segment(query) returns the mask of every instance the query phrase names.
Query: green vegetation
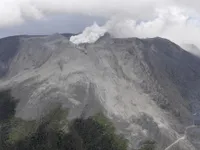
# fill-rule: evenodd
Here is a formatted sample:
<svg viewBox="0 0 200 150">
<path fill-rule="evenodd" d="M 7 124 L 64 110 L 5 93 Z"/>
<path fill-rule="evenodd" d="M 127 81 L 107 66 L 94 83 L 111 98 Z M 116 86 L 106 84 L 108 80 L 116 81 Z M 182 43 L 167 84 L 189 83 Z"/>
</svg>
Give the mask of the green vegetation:
<svg viewBox="0 0 200 150">
<path fill-rule="evenodd" d="M 60 107 L 55 109 L 46 116 L 39 121 L 27 121 L 14 117 L 16 104 L 17 101 L 10 95 L 10 91 L 4 91 L 0 93 L 0 149 L 7 150 L 92 150 L 96 149 L 101 150 L 127 150 L 127 141 L 121 136 L 117 135 L 114 127 L 110 121 L 102 114 L 100 113 L 93 117 L 86 119 L 76 119 L 70 122 L 68 122 L 66 118 L 69 111 L 64 110 Z"/>
<path fill-rule="evenodd" d="M 19 118 L 14 118 L 11 120 L 10 129 L 9 135 L 7 141 L 8 143 L 13 144 L 18 141 L 26 139 L 26 138 L 31 136 L 35 133 L 36 133 L 41 124 L 45 124 L 45 128 L 49 130 L 50 129 L 54 130 L 58 130 L 67 131 L 68 122 L 66 118 L 68 111 L 64 110 L 59 106 L 58 106 L 46 116 L 44 117 L 39 121 L 26 121 Z"/>
<path fill-rule="evenodd" d="M 116 135 L 115 132 L 116 134 L 115 128 L 110 120 L 107 118 L 101 113 L 98 114 L 93 117 L 92 118 L 93 122 L 97 123 L 98 125 L 102 127 L 104 131 L 107 135 L 106 134 L 107 138 L 113 139 L 111 140 L 113 141 L 112 144 L 116 146 L 118 146 L 113 149 L 117 150 L 119 149 L 121 150 L 125 150 L 127 149 L 127 145 L 128 141 L 121 135 Z"/>
<path fill-rule="evenodd" d="M 37 121 L 25 121 L 19 118 L 13 118 L 10 122 L 10 129 L 7 140 L 8 143 L 14 143 L 19 140 L 23 140 L 24 139 L 36 131 L 38 126 L 36 122 Z"/>
<path fill-rule="evenodd" d="M 104 124 L 102 125 L 100 124 L 92 118 L 89 118 L 85 120 L 81 119 L 77 119 L 71 122 L 69 126 L 69 132 L 67 132 L 67 133 L 62 130 L 54 128 L 48 128 L 50 127 L 52 122 L 46 121 L 48 122 L 44 122 L 37 128 L 36 132 L 25 138 L 16 142 L 13 144 L 7 145 L 7 149 L 6 150 L 41 150 L 92 150 L 96 149 L 103 150 L 126 150 L 127 148 L 127 143 L 122 137 L 120 138 L 113 132 L 109 131 L 108 133 L 108 128 Z"/>
<path fill-rule="evenodd" d="M 10 90 L 4 90 L 6 91 L 1 91 L 0 94 L 0 123 L 7 122 L 10 118 L 14 116 L 15 112 L 15 108 L 17 103 L 16 99 L 13 98 L 10 93 Z"/>
<path fill-rule="evenodd" d="M 60 129 L 67 132 L 68 130 L 68 122 L 67 118 L 68 114 L 68 110 L 66 109 L 62 109 L 61 105 L 59 105 L 54 109 L 49 113 L 49 114 L 42 118 L 40 122 L 39 121 L 39 125 L 41 123 L 46 123 L 48 122 L 47 128 L 51 128 L 55 130 L 59 130 Z"/>
<path fill-rule="evenodd" d="M 1 148 L 5 149 L 6 145 L 6 141 L 8 137 L 10 129 L 10 121 L 13 116 L 14 116 L 15 112 L 16 105 L 17 103 L 16 99 L 14 99 L 11 95 L 10 90 L 5 90 L 0 92 L 0 148 Z"/>
<path fill-rule="evenodd" d="M 126 150 L 127 148 L 127 141 L 115 134 L 115 131 L 113 127 L 111 126 L 110 122 L 105 122 L 105 124 L 101 121 L 107 121 L 103 119 L 102 120 L 102 115 L 99 121 L 98 118 L 99 120 L 99 115 L 97 118 L 93 117 L 86 119 L 88 120 L 77 119 L 72 123 L 71 128 L 72 135 L 79 135 L 76 137 L 80 138 L 80 141 L 78 142 L 82 143 L 82 148 L 86 150 L 92 150 L 96 149 L 103 150 Z M 100 121 L 101 123 L 98 122 Z"/>
<path fill-rule="evenodd" d="M 138 150 L 155 150 L 156 143 L 154 142 L 156 141 L 149 140 L 145 141 L 142 145 L 142 147 Z"/>
</svg>

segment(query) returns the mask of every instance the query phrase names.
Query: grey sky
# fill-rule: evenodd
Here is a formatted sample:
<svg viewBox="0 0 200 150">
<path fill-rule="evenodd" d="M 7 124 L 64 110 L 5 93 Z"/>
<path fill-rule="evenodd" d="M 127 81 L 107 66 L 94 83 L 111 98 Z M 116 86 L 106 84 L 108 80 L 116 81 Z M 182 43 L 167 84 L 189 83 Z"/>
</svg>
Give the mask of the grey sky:
<svg viewBox="0 0 200 150">
<path fill-rule="evenodd" d="M 22 24 L 13 26 L 3 27 L 5 28 L 0 28 L 0 37 L 4 37 L 14 35 L 31 34 L 44 34 L 63 33 L 77 33 L 83 31 L 85 27 L 92 25 L 95 21 L 96 22 L 100 25 L 102 25 L 104 24 L 106 20 L 100 17 L 96 17 L 81 15 L 53 15 L 55 16 L 48 17 L 44 19 L 38 20 L 34 20 L 28 21 Z"/>
</svg>

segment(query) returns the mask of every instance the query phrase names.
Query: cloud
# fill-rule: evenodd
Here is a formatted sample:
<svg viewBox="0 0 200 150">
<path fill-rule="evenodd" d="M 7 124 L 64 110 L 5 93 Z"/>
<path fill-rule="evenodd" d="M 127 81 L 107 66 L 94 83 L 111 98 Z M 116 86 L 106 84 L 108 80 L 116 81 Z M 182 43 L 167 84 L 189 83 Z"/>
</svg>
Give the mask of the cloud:
<svg viewBox="0 0 200 150">
<path fill-rule="evenodd" d="M 108 22 L 104 25 L 100 27 L 98 25 L 94 25 L 84 31 L 83 34 L 78 37 L 73 37 L 77 44 L 85 38 L 85 42 L 94 41 L 94 39 L 102 35 L 103 32 L 107 32 L 111 33 L 114 37 L 130 37 L 134 36 L 142 38 L 160 36 L 171 40 L 177 43 L 191 43 L 196 45 L 200 47 L 200 1 L 198 0 L 139 0 L 92 0 L 25 0 L 0 0 L 0 28 L 11 26 L 15 26 L 31 20 L 40 20 L 48 18 L 50 16 L 61 14 L 70 14 L 95 16 L 107 18 Z"/>
<path fill-rule="evenodd" d="M 139 0 L 141 1 L 135 0 L 83 0 L 26 0 L 0 0 L 0 20 L 1 18 L 0 26 L 10 25 L 14 25 L 18 23 L 21 23 L 27 20 L 34 19 L 44 19 L 46 16 L 58 14 L 80 14 L 85 15 L 98 16 L 108 18 L 115 16 L 123 16 L 130 17 L 137 20 L 146 20 L 151 19 L 155 17 L 158 9 L 162 9 L 167 8 L 172 6 L 179 7 L 186 9 L 189 11 L 195 11 L 200 10 L 200 2 L 197 0 L 190 0 L 190 3 L 188 3 L 188 0 Z"/>
<path fill-rule="evenodd" d="M 146 38 L 157 37 L 157 36 L 169 39 L 176 43 L 180 45 L 185 44 L 193 44 L 199 47 L 200 47 L 200 22 L 199 18 L 194 15 L 194 17 L 190 16 L 190 12 L 186 11 L 184 10 L 186 9 L 182 9 L 175 7 L 168 7 L 170 8 L 160 9 L 156 9 L 155 11 L 157 15 L 152 19 L 146 20 L 138 20 L 130 17 L 126 17 L 118 18 L 120 17 L 115 17 L 109 20 L 104 26 L 99 27 L 97 28 L 102 28 L 105 32 L 109 32 L 112 36 L 119 38 L 132 37 Z M 91 34 L 86 35 L 87 32 L 82 32 L 85 33 L 81 35 L 82 39 L 84 39 L 83 36 L 87 37 L 87 39 Z M 92 32 L 93 28 L 93 26 L 90 27 L 90 32 Z M 85 42 L 80 40 L 79 39 L 79 43 Z M 99 36 L 102 35 L 102 31 L 99 35 Z M 96 33 L 97 35 L 97 31 L 93 31 Z"/>
<path fill-rule="evenodd" d="M 172 0 L 139 0 L 141 1 L 133 0 L 122 0 L 124 1 L 118 0 L 78 0 L 0 0 L 0 27 L 22 23 L 27 20 L 34 19 L 42 19 L 49 15 L 56 14 L 63 14 L 67 13 L 67 14 L 71 13 L 96 16 L 104 17 L 109 18 L 116 15 L 126 16 L 130 16 L 139 19 L 150 18 L 154 16 L 154 9 L 156 8 L 163 7 L 173 4 Z"/>
</svg>

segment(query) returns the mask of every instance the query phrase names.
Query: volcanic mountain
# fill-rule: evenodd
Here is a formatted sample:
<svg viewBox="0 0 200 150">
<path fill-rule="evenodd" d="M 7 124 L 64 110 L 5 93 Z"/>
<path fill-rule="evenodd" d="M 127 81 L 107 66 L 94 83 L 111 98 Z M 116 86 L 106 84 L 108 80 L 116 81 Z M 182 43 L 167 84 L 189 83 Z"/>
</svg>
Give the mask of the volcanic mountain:
<svg viewBox="0 0 200 150">
<path fill-rule="evenodd" d="M 106 34 L 94 43 L 90 44 L 86 43 L 77 45 L 73 44 L 69 39 L 70 34 L 53 34 L 55 35 L 33 36 L 17 36 L 0 39 L 0 89 L 11 89 L 12 95 L 19 100 L 16 110 L 15 116 L 24 120 L 37 120 L 46 115 L 59 104 L 68 111 L 67 119 L 71 120 L 78 117 L 87 118 L 101 112 L 112 121 L 118 133 L 122 134 L 129 140 L 129 149 L 138 148 L 142 142 L 148 139 L 153 139 L 157 144 L 157 150 L 196 150 L 200 149 L 199 143 L 200 139 L 194 138 L 200 135 L 198 127 L 193 126 L 193 113 L 197 111 L 200 107 L 200 58 L 186 51 L 171 41 L 157 37 L 144 39 L 132 38 L 113 38 L 108 34 Z"/>
</svg>

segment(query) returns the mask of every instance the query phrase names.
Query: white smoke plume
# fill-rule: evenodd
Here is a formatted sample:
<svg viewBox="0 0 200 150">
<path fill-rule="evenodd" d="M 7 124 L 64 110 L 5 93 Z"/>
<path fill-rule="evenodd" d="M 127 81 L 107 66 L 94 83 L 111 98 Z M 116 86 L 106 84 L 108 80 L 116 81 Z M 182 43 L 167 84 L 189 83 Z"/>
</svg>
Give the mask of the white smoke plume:
<svg viewBox="0 0 200 150">
<path fill-rule="evenodd" d="M 98 26 L 95 22 L 91 27 L 87 27 L 83 32 L 83 33 L 76 36 L 72 36 L 70 39 L 70 41 L 76 44 L 85 43 L 94 43 L 96 41 L 107 32 L 107 29 L 103 27 Z"/>
<path fill-rule="evenodd" d="M 162 37 L 167 38 L 179 44 L 186 43 L 194 44 L 200 47 L 200 0 L 142 0 L 94 0 L 26 0 L 0 0 L 0 28 L 18 25 L 32 19 L 44 19 L 49 16 L 57 14 L 79 14 L 106 17 L 109 21 L 104 26 L 100 27 L 95 24 L 91 27 L 88 27 L 82 34 L 71 39 L 76 44 L 84 42 L 93 42 L 106 32 L 110 33 L 115 37 L 138 37 L 142 38 L 159 36 Z"/>
</svg>

